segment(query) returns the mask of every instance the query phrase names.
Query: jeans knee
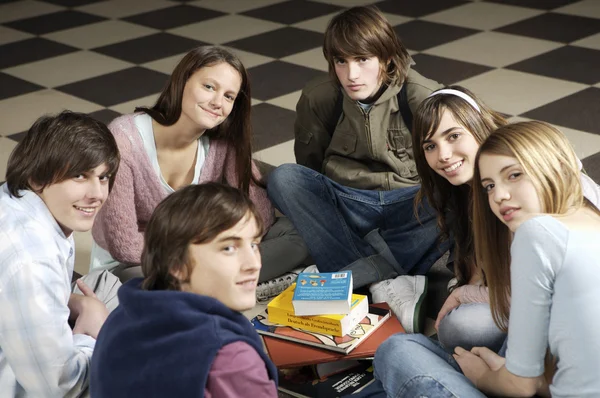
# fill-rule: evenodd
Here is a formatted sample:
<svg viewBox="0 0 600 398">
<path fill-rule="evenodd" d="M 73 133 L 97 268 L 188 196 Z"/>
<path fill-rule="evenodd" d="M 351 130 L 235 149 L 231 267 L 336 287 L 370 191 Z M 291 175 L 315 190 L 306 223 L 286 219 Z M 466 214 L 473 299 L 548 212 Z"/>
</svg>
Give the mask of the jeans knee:
<svg viewBox="0 0 600 398">
<path fill-rule="evenodd" d="M 393 366 L 393 363 L 397 362 L 399 358 L 407 358 L 407 354 L 411 351 L 412 347 L 423 344 L 424 341 L 428 339 L 426 336 L 419 334 L 411 334 L 399 333 L 394 335 L 393 335 L 384 341 L 378 348 L 375 354 L 374 360 L 375 368 Z"/>
</svg>

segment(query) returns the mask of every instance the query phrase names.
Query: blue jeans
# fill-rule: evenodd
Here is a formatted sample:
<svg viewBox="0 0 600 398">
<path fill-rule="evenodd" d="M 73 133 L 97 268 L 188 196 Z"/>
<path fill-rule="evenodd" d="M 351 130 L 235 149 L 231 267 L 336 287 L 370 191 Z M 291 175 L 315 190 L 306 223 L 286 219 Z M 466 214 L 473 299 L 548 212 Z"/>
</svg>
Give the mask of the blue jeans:
<svg viewBox="0 0 600 398">
<path fill-rule="evenodd" d="M 486 347 L 497 353 L 508 335 L 501 331 L 496 325 L 493 320 L 489 304 L 485 303 L 471 303 L 469 304 L 463 304 L 449 312 L 440 322 L 438 330 L 438 338 L 442 346 L 450 353 L 454 352 L 454 348 L 459 346 L 469 351 L 474 347 Z"/>
<path fill-rule="evenodd" d="M 374 361 L 375 375 L 380 382 L 388 397 L 394 398 L 401 397 L 428 397 L 451 398 L 485 398 L 486 396 L 476 388 L 468 378 L 464 376 L 454 358 L 437 342 L 421 334 L 396 334 L 382 343 L 376 352 Z"/>
<path fill-rule="evenodd" d="M 414 213 L 414 198 L 420 186 L 409 187 L 388 191 L 377 191 L 356 189 L 343 186 L 313 170 L 296 164 L 284 164 L 270 173 L 268 181 L 268 195 L 276 207 L 290 219 L 304 240 L 320 271 L 331 272 L 342 270 L 352 270 L 355 288 L 400 275 L 411 274 L 423 275 L 450 247 L 450 241 L 438 243 L 439 231 L 436 224 L 435 212 L 425 203 L 419 211 L 419 220 Z"/>
</svg>

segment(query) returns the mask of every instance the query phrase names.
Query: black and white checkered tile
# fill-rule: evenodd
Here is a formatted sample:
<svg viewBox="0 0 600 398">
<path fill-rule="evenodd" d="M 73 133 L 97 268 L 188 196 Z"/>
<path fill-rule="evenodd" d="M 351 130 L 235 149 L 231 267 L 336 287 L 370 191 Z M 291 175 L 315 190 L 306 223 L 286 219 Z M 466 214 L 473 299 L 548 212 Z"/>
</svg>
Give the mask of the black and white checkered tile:
<svg viewBox="0 0 600 398">
<path fill-rule="evenodd" d="M 173 67 L 188 50 L 202 44 L 218 44 L 234 49 L 248 68 L 252 82 L 256 158 L 274 165 L 293 161 L 293 126 L 295 106 L 303 86 L 313 76 L 326 73 L 327 67 L 321 51 L 324 30 L 329 19 L 347 6 L 375 4 L 383 11 L 413 56 L 417 70 L 426 76 L 447 84 L 461 84 L 471 89 L 495 109 L 513 116 L 513 120 L 540 119 L 556 124 L 568 135 L 591 175 L 600 182 L 600 0 L 491 0 L 487 1 L 437 0 L 404 1 L 394 0 L 209 0 L 183 1 L 151 0 L 0 0 L 0 181 L 4 178 L 8 155 L 34 120 L 42 114 L 68 109 L 90 113 L 105 123 L 122 113 L 132 112 L 135 106 L 153 104 Z M 78 258 L 79 270 L 86 272 L 87 260 L 83 254 Z M 78 237 L 83 243 L 83 253 L 89 245 L 89 235 Z"/>
</svg>

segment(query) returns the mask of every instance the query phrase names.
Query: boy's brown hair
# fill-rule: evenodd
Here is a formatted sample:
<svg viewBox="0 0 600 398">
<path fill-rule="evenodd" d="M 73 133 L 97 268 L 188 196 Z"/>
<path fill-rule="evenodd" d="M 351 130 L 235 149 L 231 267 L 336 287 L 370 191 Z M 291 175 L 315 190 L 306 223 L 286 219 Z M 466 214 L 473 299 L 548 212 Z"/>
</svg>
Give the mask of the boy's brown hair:
<svg viewBox="0 0 600 398">
<path fill-rule="evenodd" d="M 105 124 L 85 114 L 68 111 L 64 111 L 56 115 L 45 115 L 36 120 L 23 139 L 19 142 L 10 155 L 7 167 L 6 179 L 11 196 L 19 197 L 18 191 L 25 190 L 40 192 L 48 186 L 85 173 L 105 163 L 108 167 L 107 174 L 109 178 L 109 190 L 112 189 L 120 161 L 119 151 L 114 137 Z"/>
<path fill-rule="evenodd" d="M 383 78 L 383 83 L 389 85 L 399 85 L 405 81 L 411 61 L 411 57 L 388 21 L 378 8 L 374 6 L 362 7 L 351 8 L 335 16 L 329 23 L 325 33 L 323 52 L 329 66 L 329 73 L 333 81 L 338 81 L 335 71 L 335 60 L 339 58 L 358 57 L 370 57 L 374 56 L 379 59 Z"/>
<path fill-rule="evenodd" d="M 209 243 L 221 233 L 233 227 L 241 220 L 247 217 L 249 222 L 256 221 L 259 236 L 264 235 L 264 225 L 260 214 L 251 200 L 237 189 L 218 183 L 211 182 L 203 184 L 187 186 L 168 196 L 157 206 L 148 223 L 144 235 L 144 246 L 141 259 L 141 265 L 144 277 L 142 288 L 148 290 L 181 290 L 181 284 L 189 281 L 177 279 L 176 274 L 191 276 L 191 268 L 195 265 L 189 255 L 189 248 L 191 244 Z"/>
</svg>

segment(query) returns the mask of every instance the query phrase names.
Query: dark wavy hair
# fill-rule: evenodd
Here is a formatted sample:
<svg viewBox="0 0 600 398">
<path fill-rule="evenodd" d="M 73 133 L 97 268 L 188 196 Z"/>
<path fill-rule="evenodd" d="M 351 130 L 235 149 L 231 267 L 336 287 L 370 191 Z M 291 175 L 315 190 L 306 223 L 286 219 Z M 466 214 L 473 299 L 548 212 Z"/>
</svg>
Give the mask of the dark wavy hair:
<svg viewBox="0 0 600 398">
<path fill-rule="evenodd" d="M 107 164 L 109 179 L 109 192 L 112 188 L 120 161 L 119 151 L 114 137 L 105 124 L 83 113 L 72 112 L 67 110 L 55 115 L 45 115 L 36 120 L 23 139 L 19 142 L 10 155 L 7 166 L 6 179 L 11 196 L 19 197 L 18 190 L 29 190 L 37 192 L 41 192 L 48 186 L 90 171 L 103 164 Z"/>
<path fill-rule="evenodd" d="M 230 147 L 235 149 L 235 165 L 238 181 L 227 181 L 248 195 L 250 183 L 262 186 L 265 185 L 252 174 L 252 138 L 251 113 L 251 91 L 249 79 L 246 69 L 238 57 L 226 49 L 215 46 L 203 46 L 194 49 L 185 55 L 175 68 L 168 80 L 155 105 L 151 108 L 139 107 L 134 110 L 147 113 L 158 123 L 165 126 L 171 126 L 179 120 L 182 110 L 182 100 L 184 88 L 190 77 L 201 68 L 215 65 L 221 63 L 227 63 L 240 74 L 242 82 L 231 112 L 223 122 L 214 128 L 206 131 L 208 138 L 224 140 Z"/>
</svg>

